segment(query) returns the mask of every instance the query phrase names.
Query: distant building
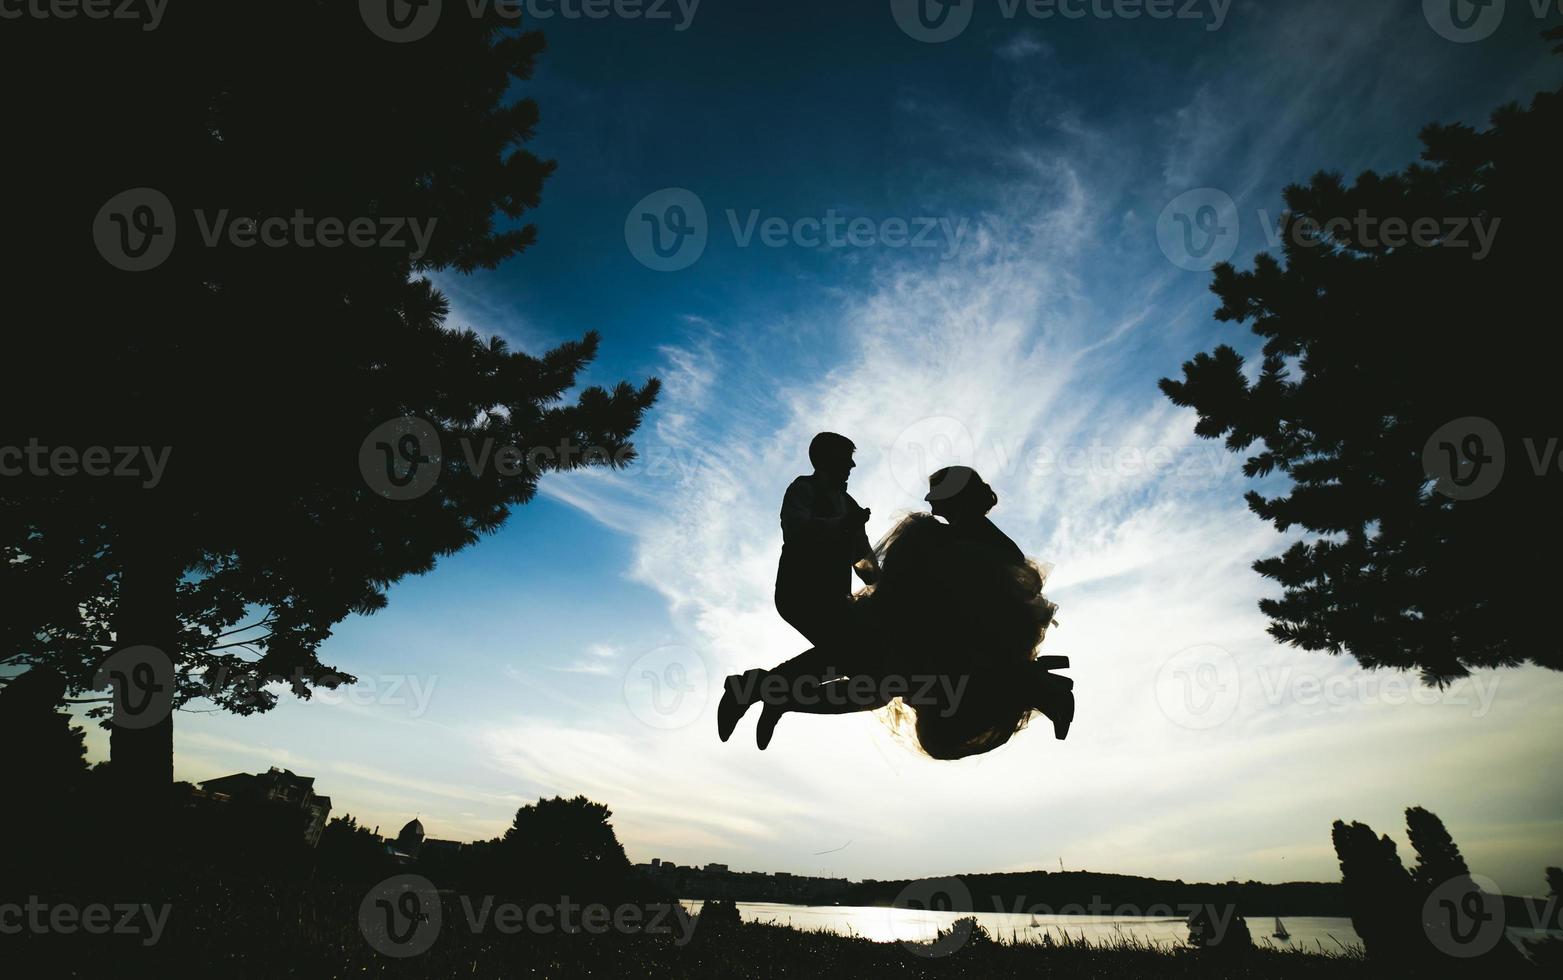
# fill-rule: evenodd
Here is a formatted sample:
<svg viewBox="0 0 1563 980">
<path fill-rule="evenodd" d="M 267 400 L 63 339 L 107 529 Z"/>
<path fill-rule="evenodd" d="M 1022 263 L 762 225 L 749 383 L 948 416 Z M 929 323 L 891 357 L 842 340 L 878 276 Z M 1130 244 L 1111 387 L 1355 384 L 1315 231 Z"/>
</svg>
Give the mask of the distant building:
<svg viewBox="0 0 1563 980">
<path fill-rule="evenodd" d="M 707 873 L 720 874 L 728 873 L 729 869 L 727 864 L 708 863 L 704 869 Z"/>
<path fill-rule="evenodd" d="M 462 842 L 426 837 L 425 828 L 416 816 L 402 828 L 395 839 L 386 842 L 387 852 L 400 863 L 412 863 L 422 859 L 430 859 L 455 855 L 468 845 Z"/>
<path fill-rule="evenodd" d="M 314 778 L 300 776 L 289 770 L 272 767 L 266 772 L 257 774 L 240 773 L 204 781 L 199 785 L 208 795 L 237 800 L 277 803 L 304 811 L 307 815 L 305 838 L 310 847 L 316 846 L 327 821 L 331 806 L 331 798 L 313 793 Z"/>
<path fill-rule="evenodd" d="M 403 826 L 395 839 L 387 842 L 387 849 L 392 856 L 404 861 L 413 861 L 417 859 L 424 845 L 425 829 L 416 817 Z"/>
</svg>

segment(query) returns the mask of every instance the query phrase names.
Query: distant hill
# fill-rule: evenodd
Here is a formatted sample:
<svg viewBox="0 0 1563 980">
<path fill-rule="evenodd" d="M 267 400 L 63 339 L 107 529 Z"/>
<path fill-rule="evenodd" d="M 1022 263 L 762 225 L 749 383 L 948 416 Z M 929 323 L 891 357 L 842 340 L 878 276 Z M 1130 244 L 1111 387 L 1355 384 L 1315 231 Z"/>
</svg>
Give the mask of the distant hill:
<svg viewBox="0 0 1563 980">
<path fill-rule="evenodd" d="M 962 875 L 958 877 L 971 897 L 970 903 L 960 902 L 957 911 L 1106 915 L 1163 915 L 1183 918 L 1191 907 L 1234 903 L 1242 915 L 1288 915 L 1347 916 L 1344 893 L 1339 882 L 1294 882 L 1274 884 L 1257 882 L 1197 883 L 1082 871 L 1010 873 Z M 892 905 L 914 882 L 933 886 L 944 878 L 889 881 L 867 881 L 849 886 L 841 903 L 859 905 Z"/>
</svg>

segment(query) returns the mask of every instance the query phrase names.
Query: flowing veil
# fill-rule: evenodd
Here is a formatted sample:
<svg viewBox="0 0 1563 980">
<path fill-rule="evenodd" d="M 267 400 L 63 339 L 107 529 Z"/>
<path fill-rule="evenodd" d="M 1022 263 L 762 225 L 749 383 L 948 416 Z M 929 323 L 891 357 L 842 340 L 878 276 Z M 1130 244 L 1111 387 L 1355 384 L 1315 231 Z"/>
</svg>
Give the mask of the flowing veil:
<svg viewBox="0 0 1563 980">
<path fill-rule="evenodd" d="M 873 647 L 885 673 L 942 678 L 934 702 L 911 705 L 899 697 L 877 713 L 898 737 L 913 739 L 927 756 L 955 760 L 995 749 L 1026 725 L 1035 708 L 1024 700 L 1019 676 L 1033 660 L 1057 609 L 1042 593 L 1049 567 L 1027 559 L 1019 563 L 951 530 L 950 526 L 923 512 L 903 517 L 874 548 L 882 572 L 878 582 L 855 596 L 860 624 L 859 643 Z"/>
</svg>

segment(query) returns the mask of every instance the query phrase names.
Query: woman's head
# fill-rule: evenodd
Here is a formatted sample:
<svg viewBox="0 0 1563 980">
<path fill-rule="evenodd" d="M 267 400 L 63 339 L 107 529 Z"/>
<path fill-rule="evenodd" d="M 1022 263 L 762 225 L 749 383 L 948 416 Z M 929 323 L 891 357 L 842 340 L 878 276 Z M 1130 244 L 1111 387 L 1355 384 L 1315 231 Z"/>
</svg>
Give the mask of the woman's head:
<svg viewBox="0 0 1563 980">
<path fill-rule="evenodd" d="M 929 492 L 924 500 L 930 504 L 932 513 L 954 522 L 984 517 L 999 502 L 996 494 L 975 470 L 965 466 L 949 466 L 934 472 L 929 479 Z"/>
</svg>

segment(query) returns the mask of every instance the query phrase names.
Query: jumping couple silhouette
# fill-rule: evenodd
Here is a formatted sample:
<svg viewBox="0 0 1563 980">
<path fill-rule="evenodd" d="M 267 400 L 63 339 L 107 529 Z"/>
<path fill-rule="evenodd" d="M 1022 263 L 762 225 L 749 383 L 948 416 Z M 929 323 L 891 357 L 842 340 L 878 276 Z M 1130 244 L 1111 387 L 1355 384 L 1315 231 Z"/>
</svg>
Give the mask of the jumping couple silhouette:
<svg viewBox="0 0 1563 980">
<path fill-rule="evenodd" d="M 1069 666 L 1067 657 L 1036 655 L 1057 608 L 1041 594 L 1045 573 L 987 518 L 998 497 L 976 471 L 960 465 L 941 469 L 929 476 L 929 513 L 908 514 L 874 547 L 864 531 L 871 514 L 846 492 L 856 446 L 844 436 L 824 431 L 808 447 L 814 474 L 797 478 L 786 491 L 781 510 L 783 544 L 775 590 L 777 612 L 812 644 L 812 648 L 770 670 L 754 669 L 727 677 L 718 710 L 718 735 L 724 743 L 752 704 L 764 704 L 756 732 L 758 748 L 765 749 L 784 713 L 838 714 L 886 708 L 895 727 L 911 731 L 924 754 L 937 759 L 957 759 L 986 752 L 1006 743 L 1037 710 L 1052 721 L 1056 738 L 1064 739 L 1074 716 L 1073 681 L 1049 671 Z M 852 593 L 853 570 L 865 587 Z"/>
</svg>

